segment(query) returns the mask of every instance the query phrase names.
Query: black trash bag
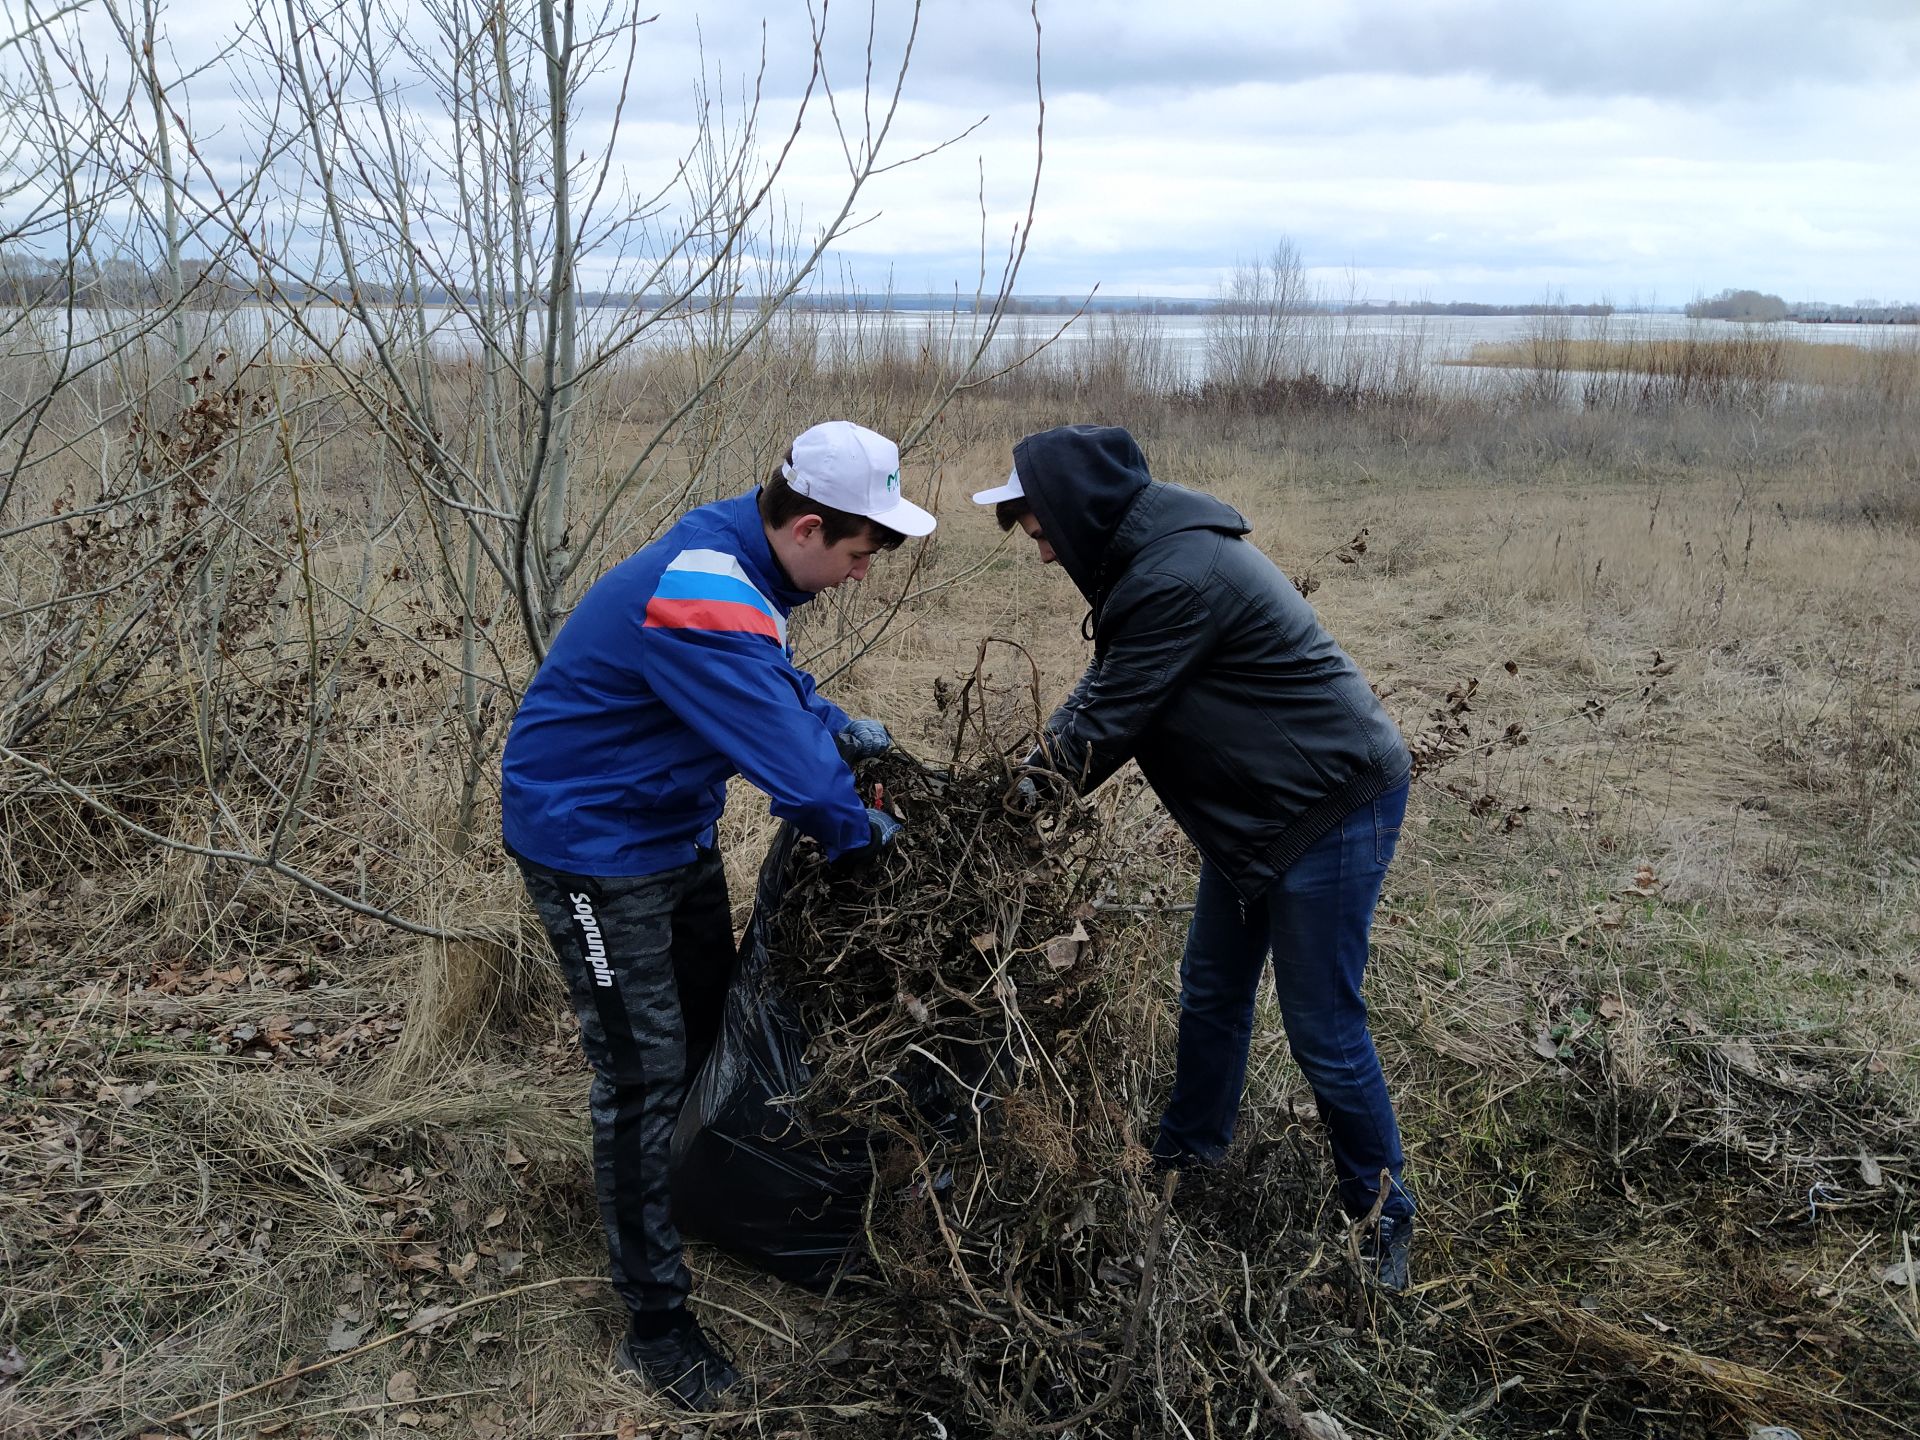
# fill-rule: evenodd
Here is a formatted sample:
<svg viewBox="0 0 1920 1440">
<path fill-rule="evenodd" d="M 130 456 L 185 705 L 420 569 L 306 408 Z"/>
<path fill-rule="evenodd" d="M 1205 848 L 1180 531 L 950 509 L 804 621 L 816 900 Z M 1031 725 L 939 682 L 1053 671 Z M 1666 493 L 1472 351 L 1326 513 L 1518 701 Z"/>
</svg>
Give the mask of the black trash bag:
<svg viewBox="0 0 1920 1440">
<path fill-rule="evenodd" d="M 767 935 L 784 896 L 798 831 L 784 824 L 766 854 L 716 1045 L 690 1089 L 672 1141 L 670 1178 L 675 1223 L 684 1234 L 716 1245 L 784 1280 L 822 1289 L 862 1254 L 865 1202 L 873 1177 L 873 1158 L 866 1132 L 844 1128 L 824 1134 L 778 1098 L 803 1092 L 812 1076 L 803 1058 L 809 1038 L 773 974 Z"/>
</svg>

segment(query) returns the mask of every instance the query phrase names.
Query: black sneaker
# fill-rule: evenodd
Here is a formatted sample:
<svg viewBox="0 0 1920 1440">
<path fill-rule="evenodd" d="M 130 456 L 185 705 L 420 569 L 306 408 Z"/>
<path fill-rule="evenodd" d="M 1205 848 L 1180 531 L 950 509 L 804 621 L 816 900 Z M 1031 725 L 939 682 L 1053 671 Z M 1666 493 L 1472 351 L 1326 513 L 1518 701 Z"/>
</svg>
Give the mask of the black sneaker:
<svg viewBox="0 0 1920 1440">
<path fill-rule="evenodd" d="M 1410 1252 L 1414 1226 L 1413 1217 L 1382 1215 L 1370 1233 L 1362 1238 L 1360 1248 L 1363 1277 L 1370 1284 L 1387 1293 L 1402 1293 L 1410 1287 Z"/>
<path fill-rule="evenodd" d="M 685 1410 L 708 1410 L 720 1408 L 717 1402 L 740 1382 L 740 1375 L 731 1363 L 715 1349 L 697 1323 L 688 1318 L 684 1324 L 659 1337 L 640 1338 L 631 1334 L 623 1341 L 615 1357 L 618 1369 L 636 1375 Z"/>
</svg>

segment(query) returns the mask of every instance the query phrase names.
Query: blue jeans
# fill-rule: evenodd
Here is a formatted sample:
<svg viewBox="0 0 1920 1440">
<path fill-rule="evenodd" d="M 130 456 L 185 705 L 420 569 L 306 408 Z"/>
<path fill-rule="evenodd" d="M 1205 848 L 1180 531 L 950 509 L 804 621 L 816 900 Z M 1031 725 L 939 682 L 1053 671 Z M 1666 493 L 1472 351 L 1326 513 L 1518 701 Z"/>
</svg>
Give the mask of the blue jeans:
<svg viewBox="0 0 1920 1440">
<path fill-rule="evenodd" d="M 1342 1206 L 1351 1216 L 1365 1215 L 1374 1202 L 1382 1169 L 1393 1180 L 1382 1213 L 1411 1217 L 1415 1202 L 1401 1182 L 1404 1160 L 1397 1123 L 1370 1032 L 1361 988 L 1368 959 L 1370 922 L 1403 820 L 1408 792 L 1404 784 L 1354 811 L 1280 875 L 1265 894 L 1245 907 L 1220 870 L 1204 862 L 1182 963 L 1176 1078 L 1154 1149 L 1173 1163 L 1217 1163 L 1232 1140 L 1245 1079 L 1257 990 L 1269 954 L 1272 958 L 1278 1002 L 1292 1055 L 1310 1087 L 1330 1141 Z"/>
</svg>

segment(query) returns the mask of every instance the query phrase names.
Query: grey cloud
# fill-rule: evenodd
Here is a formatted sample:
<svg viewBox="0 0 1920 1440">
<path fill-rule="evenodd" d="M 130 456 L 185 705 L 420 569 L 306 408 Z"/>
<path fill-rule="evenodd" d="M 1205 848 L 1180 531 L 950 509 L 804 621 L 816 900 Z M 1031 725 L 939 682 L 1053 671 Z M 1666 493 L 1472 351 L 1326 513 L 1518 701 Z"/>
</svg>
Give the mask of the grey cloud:
<svg viewBox="0 0 1920 1440">
<path fill-rule="evenodd" d="M 1855 80 L 1912 73 L 1920 67 L 1920 9 L 1909 0 L 1632 0 L 1566 6 L 1535 0 L 1358 0 L 1308 11 L 1262 5 L 1170 6 L 1155 0 L 1127 4 L 1042 7 L 1047 81 L 1050 92 L 1126 93 L 1207 90 L 1240 83 L 1288 83 L 1328 76 L 1368 73 L 1428 77 L 1466 75 L 1563 94 L 1709 98 L 1746 96 L 1809 80 Z M 947 98 L 1018 94 L 1031 83 L 1031 38 L 1024 6 L 1005 0 L 980 0 L 931 14 L 919 87 Z"/>
</svg>

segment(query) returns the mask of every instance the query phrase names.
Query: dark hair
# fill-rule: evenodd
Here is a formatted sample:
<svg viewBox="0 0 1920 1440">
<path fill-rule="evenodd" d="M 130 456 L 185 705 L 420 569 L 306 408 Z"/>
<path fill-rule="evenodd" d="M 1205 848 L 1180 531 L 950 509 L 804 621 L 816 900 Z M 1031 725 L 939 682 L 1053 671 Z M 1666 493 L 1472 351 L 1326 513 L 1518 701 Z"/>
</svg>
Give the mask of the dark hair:
<svg viewBox="0 0 1920 1440">
<path fill-rule="evenodd" d="M 1030 500 L 1024 497 L 1016 497 L 998 502 L 995 508 L 995 518 L 1002 531 L 1010 531 L 1020 520 L 1022 516 L 1034 512 Z"/>
<path fill-rule="evenodd" d="M 825 505 L 795 490 L 779 468 L 775 468 L 759 492 L 758 505 L 763 521 L 769 528 L 779 530 L 804 515 L 817 515 L 822 519 L 822 537 L 830 547 L 857 536 L 868 536 L 881 550 L 892 550 L 901 545 L 906 537 L 901 533 L 868 518 Z M 786 463 L 791 464 L 790 452 Z"/>
</svg>

